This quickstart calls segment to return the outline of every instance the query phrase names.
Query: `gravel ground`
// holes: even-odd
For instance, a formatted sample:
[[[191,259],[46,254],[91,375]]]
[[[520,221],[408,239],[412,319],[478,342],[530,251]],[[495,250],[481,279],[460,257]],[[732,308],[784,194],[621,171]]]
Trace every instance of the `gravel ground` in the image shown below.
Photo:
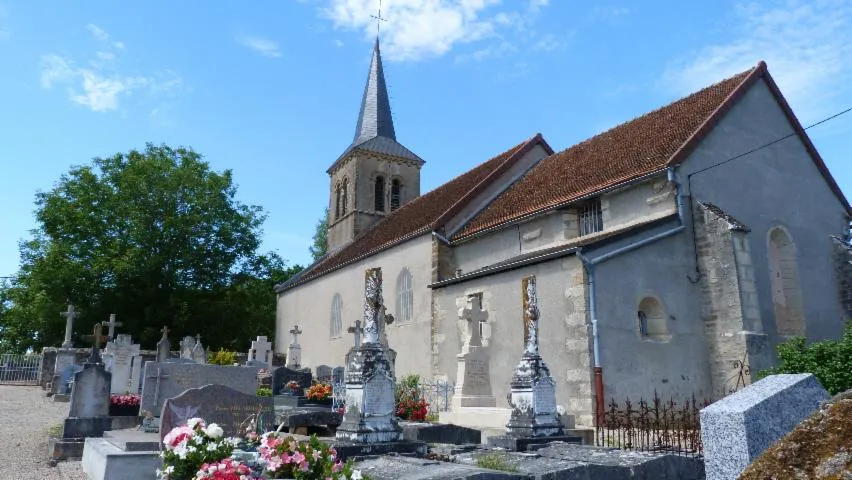
[[[59,463],[56,467],[49,467],[47,441],[48,433],[52,427],[60,426],[68,412],[69,404],[55,402],[39,387],[32,387],[0,385],[0,460],[0,479],[31,480],[87,480],[79,461]]]

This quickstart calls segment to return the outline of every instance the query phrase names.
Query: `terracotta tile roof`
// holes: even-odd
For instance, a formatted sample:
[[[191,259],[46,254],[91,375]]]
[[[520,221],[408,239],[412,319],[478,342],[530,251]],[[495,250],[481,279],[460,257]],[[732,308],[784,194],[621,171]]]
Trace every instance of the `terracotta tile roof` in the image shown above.
[[[336,269],[409,239],[431,231],[451,213],[473,196],[501,172],[537,143],[544,141],[539,134],[513,147],[427,193],[411,201],[388,215],[341,249],[328,255],[286,283],[276,286],[276,291],[279,292],[314,279]]]
[[[765,63],[729,78],[659,109],[622,124],[542,160],[517,182],[455,234],[452,240],[456,240],[521,217],[548,209],[606,188],[665,168],[670,160],[679,155],[696,132],[700,129],[751,74],[765,68]]]

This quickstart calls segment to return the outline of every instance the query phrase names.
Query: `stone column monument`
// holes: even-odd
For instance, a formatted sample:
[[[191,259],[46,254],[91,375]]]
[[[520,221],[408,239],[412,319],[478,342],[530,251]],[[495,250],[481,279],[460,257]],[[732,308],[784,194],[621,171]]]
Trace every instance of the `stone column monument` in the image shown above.
[[[349,363],[346,368],[346,409],[343,420],[336,433],[336,439],[364,443],[396,442],[402,440],[402,432],[395,417],[395,381],[387,355],[387,351],[380,342],[380,327],[379,323],[383,305],[382,292],[382,277],[380,268],[372,268],[365,271],[364,334],[362,342],[351,350],[349,356]]]
[[[293,335],[293,342],[288,346],[288,350],[285,367],[293,369],[301,369],[301,349],[297,336],[303,333],[297,324],[293,327],[289,332]]]

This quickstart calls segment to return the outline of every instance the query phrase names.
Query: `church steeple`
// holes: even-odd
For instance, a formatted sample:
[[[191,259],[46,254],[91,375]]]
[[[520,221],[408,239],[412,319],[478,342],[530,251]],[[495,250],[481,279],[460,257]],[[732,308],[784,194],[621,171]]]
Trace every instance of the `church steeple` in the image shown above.
[[[396,140],[390,103],[383,69],[378,36],[375,41],[370,67],[363,95],[353,143],[353,147],[376,137],[383,137]]]
[[[367,81],[365,85],[353,140],[327,171],[330,181],[328,240],[329,252],[333,252],[352,241],[355,237],[401,206],[420,195],[420,170],[425,161],[397,141],[382,62],[378,37],[374,44]]]

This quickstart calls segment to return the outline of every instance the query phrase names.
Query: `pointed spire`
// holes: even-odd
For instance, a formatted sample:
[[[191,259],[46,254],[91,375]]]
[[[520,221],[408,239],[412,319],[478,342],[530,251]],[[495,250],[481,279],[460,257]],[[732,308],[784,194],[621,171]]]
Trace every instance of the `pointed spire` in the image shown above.
[[[383,70],[378,37],[375,42],[368,76],[364,91],[353,144],[354,146],[376,137],[384,137],[392,140],[396,140],[388,94]]]

